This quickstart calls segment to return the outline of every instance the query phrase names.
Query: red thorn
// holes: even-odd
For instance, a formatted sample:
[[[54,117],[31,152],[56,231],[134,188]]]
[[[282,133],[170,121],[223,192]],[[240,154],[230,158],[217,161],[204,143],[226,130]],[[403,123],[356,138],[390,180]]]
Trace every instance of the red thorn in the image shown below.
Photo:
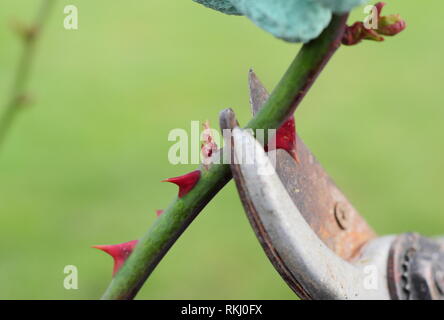
[[[97,245],[92,247],[103,251],[110,255],[114,260],[113,277],[117,272],[123,265],[126,260],[132,252],[137,244],[139,240],[135,240],[124,243],[113,245]]]
[[[164,213],[164,210],[156,210],[156,214],[158,218],[159,217]]]
[[[200,170],[196,170],[196,171],[191,172],[182,176],[167,179],[162,181],[163,182],[170,182],[176,184],[179,188],[179,195],[178,193],[179,198],[181,198],[188,194],[194,187],[196,185],[200,178],[201,174]]]
[[[300,163],[297,153],[297,145],[296,132],[295,119],[293,116],[284,122],[281,126],[276,132],[276,147],[270,146],[269,148],[270,150],[275,149],[281,149],[285,150],[294,158],[296,162]]]

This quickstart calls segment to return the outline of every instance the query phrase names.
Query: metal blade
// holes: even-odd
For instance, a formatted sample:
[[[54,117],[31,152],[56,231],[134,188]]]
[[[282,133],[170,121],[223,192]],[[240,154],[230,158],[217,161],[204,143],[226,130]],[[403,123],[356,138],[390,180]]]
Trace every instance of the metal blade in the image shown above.
[[[252,69],[250,69],[249,74],[249,79],[250,99],[250,103],[252,114],[255,115],[257,114],[269,97],[269,93],[268,92]]]
[[[294,203],[313,230],[326,245],[338,255],[347,260],[351,260],[363,245],[377,236],[345,196],[337,187],[298,135],[297,137],[297,151],[300,162],[299,164],[284,150],[271,151],[276,153],[276,170],[284,186]],[[258,112],[270,96],[255,73],[251,70],[249,74],[250,98],[251,107],[254,115]]]
[[[248,131],[235,128],[231,139],[234,161],[231,165],[233,174],[244,206],[250,221],[265,251],[275,267],[293,290],[302,298],[309,299],[385,299],[389,297],[385,273],[389,248],[393,238],[379,238],[362,252],[354,265],[342,259],[325,245],[306,221],[291,199],[263,148]],[[369,290],[365,285],[366,269],[368,265],[377,267],[377,282],[383,287],[376,290]]]

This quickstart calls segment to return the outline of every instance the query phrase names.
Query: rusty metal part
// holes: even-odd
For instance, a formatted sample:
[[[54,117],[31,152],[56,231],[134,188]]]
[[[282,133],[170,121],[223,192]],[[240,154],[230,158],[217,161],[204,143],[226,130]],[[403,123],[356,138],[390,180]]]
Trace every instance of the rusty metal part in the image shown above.
[[[444,299],[444,238],[439,240],[428,239],[415,234],[396,236],[378,237],[334,183],[301,139],[297,137],[298,163],[285,150],[274,150],[267,153],[248,131],[240,129],[232,109],[222,112],[220,121],[222,129],[232,129],[233,136],[226,137],[228,157],[241,200],[251,224],[268,257],[283,278],[299,297],[306,299]],[[250,70],[250,101],[253,113],[257,113],[268,98],[268,94],[254,72]]]
[[[444,242],[426,238],[414,233],[406,233],[398,236],[394,242],[390,250],[388,265],[388,281],[392,300],[444,300]]]
[[[268,99],[270,95],[259,79],[255,72],[251,69],[249,72],[249,79],[250,101],[250,105],[252,114],[255,115],[258,113]]]
[[[230,130],[234,128],[235,127],[239,126],[239,124],[236,118],[234,111],[230,108],[221,111],[219,115],[219,122],[221,130]]]
[[[338,202],[335,204],[334,213],[335,217],[339,227],[344,230],[347,230],[350,226],[350,222],[352,218],[348,204],[342,202]]]
[[[324,242],[328,247],[341,257],[350,261],[358,252],[361,247],[370,240],[375,238],[375,234],[365,221],[344,195],[336,186],[302,141],[298,137],[298,149],[299,165],[285,150],[276,150],[276,170],[287,191],[295,204],[314,231]]]
[[[389,249],[394,237],[387,237],[375,239],[362,248],[358,257],[351,263],[343,259],[325,245],[316,234],[293,202],[280,178],[273,167],[272,162],[261,146],[248,131],[234,128],[232,137],[234,161],[231,165],[234,178],[243,204],[253,228],[265,251],[275,267],[281,275],[298,296],[305,299],[388,299],[389,295],[386,280],[387,260]],[[374,279],[376,287],[367,286],[367,270],[369,266],[376,269]]]
[[[312,228],[328,247],[341,257],[350,261],[358,252],[363,245],[377,236],[345,196],[337,187],[298,135],[297,140],[297,152],[300,164],[298,163],[284,150],[272,151],[276,153],[276,169],[279,176],[286,189],[296,206]],[[251,110],[256,114],[266,101],[269,95],[254,72],[250,71],[249,77]]]

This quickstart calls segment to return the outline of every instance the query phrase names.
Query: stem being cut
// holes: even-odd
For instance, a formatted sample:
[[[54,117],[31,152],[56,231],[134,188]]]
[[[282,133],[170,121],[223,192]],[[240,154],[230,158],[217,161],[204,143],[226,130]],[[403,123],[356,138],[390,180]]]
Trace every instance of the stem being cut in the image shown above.
[[[182,233],[204,207],[232,177],[229,165],[212,163],[208,168],[201,168],[201,175],[199,181],[187,195],[176,198],[143,237],[139,241],[136,247],[123,266],[117,273],[101,299],[133,299],[136,294],[159,262]],[[343,36],[347,14],[342,16],[335,16],[327,29],[322,33],[320,37],[304,45],[284,76],[275,89],[261,111],[247,124],[247,128],[268,130],[277,128],[292,115],[328,61],[340,45]]]

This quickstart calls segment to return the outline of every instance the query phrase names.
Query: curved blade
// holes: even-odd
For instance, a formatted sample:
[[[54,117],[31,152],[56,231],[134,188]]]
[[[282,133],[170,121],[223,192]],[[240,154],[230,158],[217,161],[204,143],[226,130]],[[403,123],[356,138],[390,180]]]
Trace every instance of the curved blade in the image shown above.
[[[232,137],[232,149],[234,161],[231,165],[233,173],[241,198],[249,219],[261,243],[272,263],[289,285],[301,298],[310,299],[383,299],[388,297],[385,273],[389,246],[392,242],[392,238],[380,238],[363,252],[353,265],[339,257],[322,242],[294,204],[277,174],[269,158],[261,146],[250,133],[235,127]],[[370,290],[365,285],[365,268],[369,265],[376,266],[378,272],[377,281],[384,286],[381,290]]]
[[[284,150],[271,151],[276,153],[276,171],[295,205],[313,230],[324,243],[339,256],[347,260],[353,259],[363,245],[376,236],[373,231],[331,179],[298,135],[297,142],[298,163]],[[269,97],[267,92],[254,72],[250,71],[249,79],[250,91],[250,101],[253,114],[257,113]]]

